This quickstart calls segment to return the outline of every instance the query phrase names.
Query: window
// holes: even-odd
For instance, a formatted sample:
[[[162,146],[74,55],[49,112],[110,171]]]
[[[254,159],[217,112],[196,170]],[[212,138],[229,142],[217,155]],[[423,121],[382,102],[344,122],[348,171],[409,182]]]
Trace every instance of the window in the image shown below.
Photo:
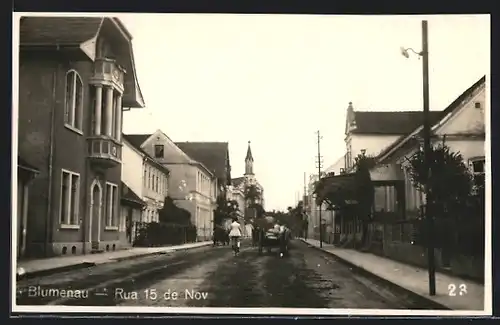
[[[164,156],[164,145],[155,145],[154,148],[155,158],[163,158]]]
[[[477,109],[481,109],[481,103],[479,102],[475,102],[475,108]]]
[[[61,188],[60,207],[60,223],[63,225],[68,225],[79,226],[79,220],[78,216],[79,212],[79,205],[80,175],[66,170],[62,170]]]
[[[118,205],[117,204],[118,196],[117,185],[110,183],[106,183],[106,227],[115,227],[117,226],[116,222],[117,212]]]
[[[159,193],[160,191],[159,176],[156,176],[156,192]]]
[[[397,207],[396,192],[394,186],[376,186],[374,192],[374,207],[376,212],[395,212]]]
[[[64,123],[71,128],[82,131],[83,107],[83,84],[81,79],[78,73],[74,70],[71,70],[66,73],[66,87],[65,106],[65,110]]]
[[[147,173],[146,169],[144,169],[143,180],[143,186],[146,186],[147,182]]]
[[[485,159],[483,158],[479,159],[477,159],[471,160],[472,172],[475,174],[481,174],[485,172]]]
[[[149,190],[151,187],[151,170],[149,166],[148,168],[148,184],[147,186]]]

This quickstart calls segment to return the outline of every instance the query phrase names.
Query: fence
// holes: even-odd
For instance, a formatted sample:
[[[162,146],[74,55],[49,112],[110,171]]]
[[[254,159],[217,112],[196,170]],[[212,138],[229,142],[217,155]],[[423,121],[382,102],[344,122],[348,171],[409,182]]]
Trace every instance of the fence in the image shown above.
[[[135,222],[135,235],[134,246],[149,247],[172,245],[178,245],[193,242],[195,242],[197,238],[197,233],[195,225],[182,225],[170,223],[161,223],[153,222],[149,223],[141,222]]]

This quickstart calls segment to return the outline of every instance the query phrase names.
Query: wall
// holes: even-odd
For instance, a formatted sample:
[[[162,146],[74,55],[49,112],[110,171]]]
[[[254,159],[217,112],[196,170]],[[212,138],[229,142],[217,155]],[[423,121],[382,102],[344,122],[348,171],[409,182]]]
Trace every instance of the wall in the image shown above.
[[[46,57],[27,55],[22,52],[20,54],[19,77],[18,128],[18,151],[21,156],[40,170],[39,176],[32,182],[30,189],[27,231],[27,255],[43,255],[47,212],[49,177],[48,165],[50,138],[51,112],[55,104],[52,98],[53,87],[57,87],[62,73],[57,68],[57,62],[50,58]],[[57,73],[56,85],[54,84],[53,73]]]
[[[437,128],[435,132],[440,135],[447,134],[484,134],[485,130],[485,109],[487,108],[484,85],[474,93],[475,94],[464,103],[464,107],[457,112],[441,126]],[[476,103],[480,104],[479,108],[475,107]]]
[[[122,170],[121,177],[123,182],[136,194],[140,197],[144,196],[143,195],[143,160],[142,155],[137,152],[128,142],[124,141],[122,149]]]
[[[375,156],[388,146],[395,142],[395,141],[401,137],[401,135],[389,135],[367,134],[353,134],[348,137],[348,142],[350,139],[352,158],[354,163],[354,158],[359,154],[361,154],[361,149],[366,149],[366,156]]]

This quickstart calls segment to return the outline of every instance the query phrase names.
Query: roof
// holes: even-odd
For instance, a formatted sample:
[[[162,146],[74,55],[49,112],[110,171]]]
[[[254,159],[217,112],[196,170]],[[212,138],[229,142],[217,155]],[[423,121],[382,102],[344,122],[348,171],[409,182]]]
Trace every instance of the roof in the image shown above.
[[[20,21],[20,44],[25,45],[44,45],[49,44],[72,45],[78,45],[96,36],[103,18],[101,17],[33,17],[22,17]]]
[[[48,46],[77,47],[81,48],[83,44],[90,41],[91,46],[95,52],[96,42],[91,40],[97,37],[101,31],[110,28],[109,30],[121,32],[128,45],[127,54],[124,53],[124,59],[120,62],[125,68],[128,73],[126,73],[124,82],[126,91],[123,95],[123,103],[124,107],[145,107],[143,95],[138,82],[131,40],[132,36],[119,19],[115,17],[69,17],[31,16],[29,17],[22,17],[20,23],[20,36],[19,41],[21,46],[29,47],[36,46]]]
[[[244,177],[239,177],[237,178],[233,178],[231,181],[231,182],[234,187],[237,187],[243,183],[245,179]]]
[[[130,143],[134,148],[140,152],[152,163],[159,169],[165,172],[167,175],[170,174],[170,170],[159,162],[145,151],[142,149],[140,145],[137,145],[133,143],[130,139],[131,135],[122,134],[124,139]]]
[[[153,134],[131,134],[125,135],[126,134],[123,135],[134,147],[139,148],[143,145],[142,144]]]
[[[175,145],[188,155],[192,159],[202,163],[204,165],[219,179],[226,180],[228,177],[227,173],[228,171],[226,167],[229,163],[229,155],[228,142],[175,142]]]
[[[39,169],[28,163],[28,162],[18,155],[18,167],[32,172],[35,173],[39,173]]]
[[[422,123],[422,111],[353,111],[356,124],[356,128],[352,130],[352,134],[406,134],[412,131]],[[431,121],[437,121],[441,115],[443,111],[431,111]]]
[[[142,206],[146,205],[144,201],[131,189],[125,184],[126,183],[121,182],[121,186],[122,190],[121,200],[122,200],[130,202],[135,203]]]
[[[253,158],[250,145],[250,143],[252,142],[248,141],[248,147],[246,156],[245,161],[249,161],[247,160],[253,161]]]
[[[478,88],[485,83],[485,76],[483,76],[467,89],[442,111],[441,110],[436,118],[431,118],[431,126],[438,123],[449,114],[461,107],[461,103],[468,97]],[[380,152],[377,158],[380,161],[381,158],[385,158],[385,156],[404,143],[409,141],[409,137],[414,133],[418,133],[422,131],[422,120],[420,119],[418,124],[411,130],[402,136],[397,140],[389,146],[385,148],[382,152]]]

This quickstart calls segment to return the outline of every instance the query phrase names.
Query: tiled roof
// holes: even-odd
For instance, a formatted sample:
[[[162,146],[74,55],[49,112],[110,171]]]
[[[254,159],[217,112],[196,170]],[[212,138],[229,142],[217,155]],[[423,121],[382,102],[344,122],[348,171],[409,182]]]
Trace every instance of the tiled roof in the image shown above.
[[[49,45],[53,44],[66,45],[78,45],[96,36],[103,19],[102,17],[22,17],[20,21],[20,45]]]
[[[456,109],[460,107],[461,102],[469,96],[480,86],[485,83],[485,76],[483,76],[470,87],[466,90],[459,96],[447,107],[442,111],[440,111],[438,116],[431,118],[431,126],[437,123],[450,113]],[[417,131],[422,125],[422,120],[419,120],[417,125],[411,130],[402,136],[396,141],[386,148],[379,154],[377,159],[382,158],[388,153],[403,142],[412,133]]]
[[[18,154],[18,167],[31,171],[36,173],[39,172],[38,168],[35,167],[27,162],[21,157]]]
[[[123,200],[131,202],[136,203],[143,206],[145,205],[145,203],[133,190],[128,187],[125,183],[121,182],[121,186],[122,190],[121,200]]]
[[[202,163],[204,165],[211,171],[212,171],[219,180],[227,180],[228,178],[226,167],[228,156],[228,142],[175,142],[175,144],[192,159]]]
[[[130,135],[122,134],[124,139],[130,143],[135,149],[139,151],[147,157],[154,165],[161,170],[162,170],[168,175],[170,172],[170,170],[159,162],[145,151],[141,148],[141,144],[145,141],[138,142],[140,141],[135,141],[138,140],[133,137],[137,135]],[[143,135],[139,135],[137,136],[141,136]]]
[[[421,125],[423,116],[422,111],[387,111],[383,112],[377,111],[354,111],[354,116],[356,124],[356,128],[352,130],[352,134],[406,134],[414,130],[417,126]],[[438,120],[442,113],[442,111],[430,111],[431,119],[434,123]]]

